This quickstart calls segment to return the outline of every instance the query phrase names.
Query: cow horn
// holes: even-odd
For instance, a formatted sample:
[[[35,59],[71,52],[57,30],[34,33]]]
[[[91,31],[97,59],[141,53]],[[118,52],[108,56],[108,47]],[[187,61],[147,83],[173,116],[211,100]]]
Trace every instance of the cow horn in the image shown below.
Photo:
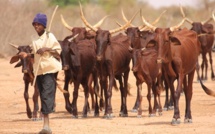
[[[101,25],[104,21],[109,15],[107,15],[101,19],[98,23],[93,26],[93,27],[97,28],[101,26]]]
[[[166,11],[165,9],[153,23],[152,21],[152,25],[153,25],[157,24],[160,19],[162,16]],[[146,25],[141,26],[139,27],[140,31],[142,31],[146,29],[147,28]],[[142,17],[142,13],[141,11],[141,15]]]
[[[124,21],[125,21],[127,24],[128,20],[125,16],[123,9],[121,9],[122,16]],[[132,24],[129,24],[133,27],[136,27]]]
[[[89,24],[84,16],[82,9],[82,6],[80,2],[79,1],[80,9],[81,18],[85,25],[93,31],[96,32],[98,30],[95,28],[90,24]]]
[[[79,34],[76,34],[76,35],[69,39],[67,40],[70,42],[76,38]]]
[[[213,18],[211,17],[209,18],[205,21],[202,21],[201,24],[203,25],[213,20]]]
[[[112,34],[113,34],[118,32],[128,27],[131,23],[139,11],[137,11],[129,21],[124,25],[122,27],[111,30],[108,31]]]
[[[140,50],[143,51],[147,48],[144,47]]]
[[[71,31],[72,31],[73,27],[69,26],[66,22],[62,14],[61,15],[61,21],[65,27]]]
[[[183,18],[185,18],[186,17],[182,7],[180,3],[180,10]]]
[[[170,27],[170,30],[173,31],[177,29],[182,26],[184,22],[186,19],[185,17],[178,25]]]
[[[212,17],[215,22],[215,14],[214,16],[215,12],[215,9],[212,14]]]
[[[122,27],[122,23],[121,25],[118,21],[115,21],[118,26],[121,27]]]
[[[152,29],[154,32],[157,27],[154,26],[148,22],[147,22],[143,16],[141,16],[142,18],[143,23],[147,26],[143,28],[145,29],[146,27]],[[143,31],[143,29],[140,30]]]
[[[133,49],[130,45],[129,47],[129,51],[132,51]]]
[[[18,49],[18,45],[12,44],[14,43],[9,43],[11,46],[17,49]]]

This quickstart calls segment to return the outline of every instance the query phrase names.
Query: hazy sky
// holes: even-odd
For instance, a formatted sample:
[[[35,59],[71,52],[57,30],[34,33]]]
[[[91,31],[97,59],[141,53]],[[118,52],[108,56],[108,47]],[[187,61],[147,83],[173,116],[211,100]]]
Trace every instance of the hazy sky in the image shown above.
[[[156,8],[163,7],[163,6],[167,6],[176,5],[176,6],[180,4],[183,6],[188,6],[186,5],[193,6],[195,7],[198,2],[198,0],[143,0],[144,1],[148,2],[149,4]],[[142,0],[138,0],[141,1],[142,1]]]

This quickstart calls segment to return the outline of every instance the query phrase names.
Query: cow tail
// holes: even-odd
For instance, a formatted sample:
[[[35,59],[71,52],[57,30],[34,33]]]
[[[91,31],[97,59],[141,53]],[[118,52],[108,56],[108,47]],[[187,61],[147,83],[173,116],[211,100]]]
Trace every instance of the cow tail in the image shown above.
[[[206,94],[211,96],[215,97],[215,92],[214,92],[205,86],[199,76],[199,73],[196,69],[197,75],[197,77],[200,83],[202,88],[205,92]]]

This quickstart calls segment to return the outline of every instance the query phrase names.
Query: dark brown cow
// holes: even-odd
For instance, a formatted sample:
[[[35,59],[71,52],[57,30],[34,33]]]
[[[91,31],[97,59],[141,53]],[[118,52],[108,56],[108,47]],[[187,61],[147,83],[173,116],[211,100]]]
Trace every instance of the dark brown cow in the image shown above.
[[[84,88],[85,100],[83,111],[83,116],[85,117],[87,116],[88,106],[89,86],[89,84],[88,84],[90,76],[95,68],[96,56],[94,45],[94,43],[87,39],[79,41],[78,43],[76,42],[71,41],[70,43],[66,37],[63,42],[63,46],[65,47],[66,45],[69,49],[69,54],[67,55],[69,59],[69,64],[71,76],[70,76],[73,81],[74,84],[73,99],[71,106],[71,112],[75,118],[76,117],[78,116],[77,105],[77,101],[79,85],[81,84],[83,87]],[[95,108],[95,115],[97,115],[99,114],[98,105],[98,103]],[[98,84],[97,83],[95,83],[94,90],[96,90]]]
[[[24,83],[25,84],[24,91],[24,97],[26,104],[26,109],[28,118],[32,118],[34,120],[41,119],[41,114],[40,114],[39,118],[37,114],[39,109],[38,100],[39,93],[37,88],[34,85],[33,102],[33,114],[32,112],[28,101],[29,97],[28,91],[30,82],[32,85],[34,77],[33,70],[33,58],[30,56],[28,56],[24,58],[21,55],[22,52],[31,53],[32,50],[30,46],[19,46],[13,45],[18,51],[18,53],[14,56],[11,58],[10,63],[11,64],[18,62],[15,66],[15,67],[19,67],[22,66],[22,70]]]
[[[61,20],[63,24],[66,28],[72,32],[72,35],[65,38],[70,39],[74,37],[75,35],[79,35],[74,39],[74,42],[78,42],[82,40],[87,39],[92,40],[90,41],[95,42],[94,37],[95,39],[95,33],[92,31],[84,27],[73,27],[69,26],[67,22],[64,19],[62,15],[61,16]],[[68,59],[69,58],[65,58],[69,51],[68,46],[63,46],[64,48],[61,55],[63,66],[63,70],[65,70],[65,75],[65,79],[67,79],[67,81],[69,81],[70,78],[69,77],[66,78],[66,76],[68,76],[70,75],[68,68],[69,68],[69,64],[67,63]],[[95,77],[95,74],[91,74],[90,77],[88,84],[90,89],[89,89],[92,101],[92,109],[96,108],[95,107],[94,94],[94,90],[92,86],[92,83],[95,82],[93,77]],[[103,91],[102,89],[101,91],[100,102],[100,106],[99,106],[101,110],[102,110],[104,106]],[[103,22],[107,16],[104,17],[104,18],[100,20],[97,24],[93,25],[96,27],[99,27]],[[63,87],[67,89],[64,90],[68,90],[68,82],[67,83],[65,80],[65,86]],[[67,96],[68,99],[65,100],[69,100],[68,94]],[[69,103],[65,104],[68,106],[69,106]],[[65,101],[68,102],[70,101]]]
[[[105,111],[104,116],[108,118],[112,118],[112,106],[111,101],[112,93],[112,89],[114,82],[115,77],[118,81],[119,80],[120,85],[121,97],[121,103],[120,116],[128,116],[127,109],[126,100],[127,96],[128,84],[128,77],[130,69],[129,65],[131,58],[131,56],[128,50],[128,48],[130,44],[129,40],[127,36],[119,35],[117,36],[120,36],[115,38],[120,40],[118,41],[111,41],[111,34],[118,32],[121,30],[125,29],[130,24],[134,17],[133,15],[133,17],[128,23],[121,27],[113,30],[103,30],[99,29],[99,30],[90,25],[86,20],[83,14],[82,8],[80,4],[81,16],[82,20],[85,24],[88,27],[92,30],[96,32],[96,39],[95,37],[96,42],[97,68],[100,76],[101,85],[101,89],[104,89],[105,93]],[[122,81],[122,78],[124,78],[124,81]],[[108,78],[109,76],[109,80],[108,82]]]
[[[145,24],[154,31],[156,35],[154,39],[152,40],[157,43],[158,49],[158,58],[157,62],[162,65],[165,71],[168,75],[168,79],[170,83],[170,87],[174,103],[174,113],[173,117],[172,124],[179,124],[180,122],[180,118],[179,103],[180,93],[182,90],[182,85],[183,83],[186,102],[185,116],[185,120],[183,120],[187,123],[191,123],[192,121],[191,110],[190,102],[191,103],[193,87],[192,86],[194,76],[196,65],[201,48],[201,46],[197,36],[196,32],[192,31],[193,30],[188,30],[185,28],[181,30],[177,31],[174,31],[177,29],[184,23],[185,19],[183,19],[181,23],[178,25],[174,27],[166,28],[159,28],[155,27],[150,24],[143,18]],[[214,96],[214,93],[203,85],[202,86],[203,88],[206,93],[210,95]],[[177,87],[175,91],[174,87],[174,82],[177,78]],[[202,83],[200,79],[201,85]]]

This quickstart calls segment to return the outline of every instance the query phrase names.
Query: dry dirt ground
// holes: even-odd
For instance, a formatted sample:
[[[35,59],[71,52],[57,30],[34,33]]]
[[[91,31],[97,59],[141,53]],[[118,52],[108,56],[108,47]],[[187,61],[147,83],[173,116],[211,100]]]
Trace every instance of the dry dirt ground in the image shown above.
[[[196,82],[196,77],[193,84],[193,89],[192,110],[193,124],[184,124],[183,122],[184,118],[185,104],[184,96],[181,96],[180,100],[181,120],[181,124],[174,126],[170,123],[173,116],[173,111],[164,111],[162,116],[157,115],[156,117],[148,117],[148,113],[147,111],[148,103],[146,97],[146,90],[144,90],[143,107],[144,109],[142,118],[136,118],[137,113],[132,113],[131,110],[134,104],[136,96],[135,78],[132,73],[130,73],[129,82],[131,85],[131,91],[132,95],[127,98],[129,114],[129,117],[119,117],[120,99],[119,91],[113,91],[112,104],[115,118],[109,120],[107,119],[103,119],[103,113],[100,113],[100,117],[93,117],[93,112],[88,115],[88,118],[82,118],[81,115],[83,104],[84,94],[80,91],[78,99],[78,104],[79,118],[77,119],[71,118],[71,115],[65,110],[63,94],[58,89],[56,96],[56,112],[50,115],[50,123],[53,134],[73,134],[71,133],[81,134],[119,134],[180,134],[184,133],[189,134],[215,134],[215,98],[207,95],[204,92],[201,88],[200,84]],[[43,122],[41,121],[33,121],[27,118],[25,102],[23,97],[24,85],[22,78],[21,68],[14,68],[14,65],[9,64],[9,58],[7,59],[0,59],[1,66],[0,79],[0,134],[36,134],[41,130]],[[210,80],[203,83],[215,92],[215,82]],[[33,89],[31,86],[29,92],[31,109],[33,109],[32,100]],[[163,91],[161,98],[163,105],[165,95]],[[72,92],[72,86],[70,86],[70,92]],[[146,89],[145,83],[142,88]],[[215,53],[213,53],[213,57],[215,57]]]

